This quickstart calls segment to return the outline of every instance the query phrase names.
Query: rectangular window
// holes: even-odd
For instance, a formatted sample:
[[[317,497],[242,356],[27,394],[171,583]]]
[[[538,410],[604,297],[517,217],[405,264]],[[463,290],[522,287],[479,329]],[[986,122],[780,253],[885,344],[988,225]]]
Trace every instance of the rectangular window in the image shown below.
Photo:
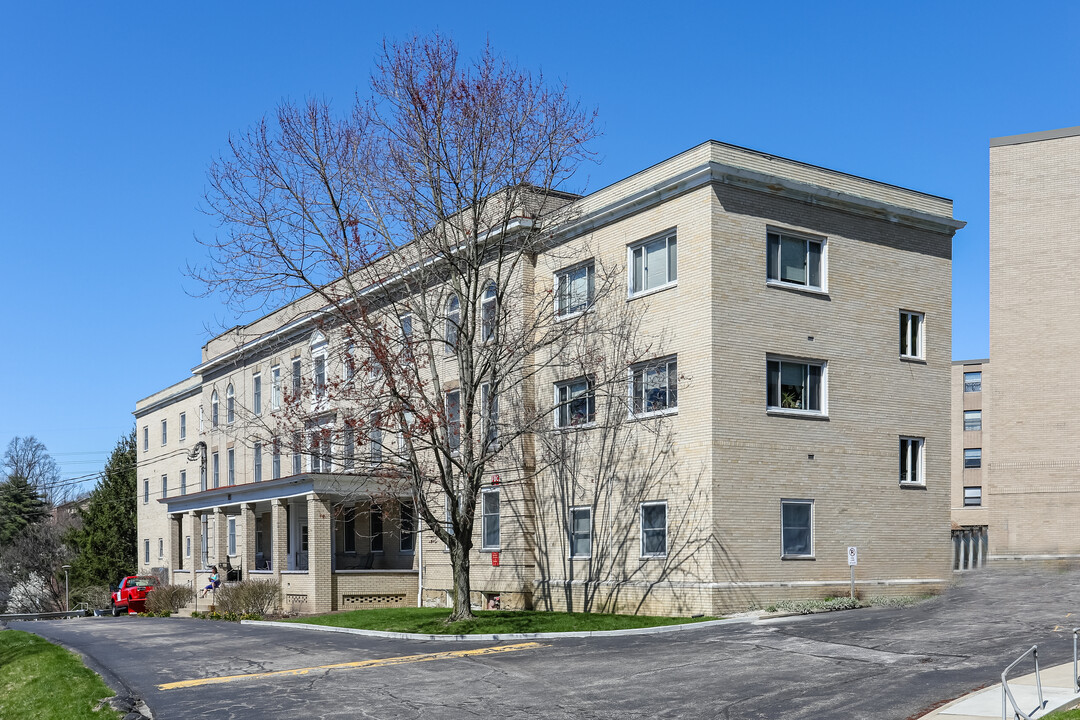
[[[229,448],[227,451],[227,479],[230,486],[235,485],[235,452],[234,448]]]
[[[640,504],[641,557],[664,557],[667,553],[667,504],[665,500],[658,502],[648,502]]]
[[[185,556],[190,558],[191,554],[191,535],[186,535],[185,538]]]
[[[346,553],[356,553],[355,509],[352,506],[344,511],[343,528],[343,548]]]
[[[486,489],[481,491],[482,509],[482,550],[500,550],[500,491],[496,489]]]
[[[280,366],[274,366],[271,370],[271,379],[272,383],[271,392],[271,410],[279,410],[281,406],[282,391],[281,380],[281,370]]]
[[[164,547],[163,538],[158,538],[158,559],[161,560],[164,556]]]
[[[229,517],[227,529],[228,535],[228,555],[237,555],[236,532],[236,517]]]
[[[677,362],[675,357],[640,364],[632,367],[631,398],[631,414],[642,415],[676,410],[678,406],[677,397]]]
[[[813,557],[814,552],[812,531],[813,525],[813,500],[781,500],[782,558]]]
[[[570,509],[570,558],[586,558],[591,557],[591,507],[580,507]]]
[[[294,358],[292,361],[292,392],[294,397],[298,397],[301,390],[302,383],[301,358]]]
[[[370,417],[370,428],[369,432],[370,444],[370,460],[373,466],[381,463],[383,459],[383,434],[380,425],[380,417],[378,413],[372,413]]]
[[[400,506],[400,551],[403,553],[414,553],[415,547],[416,510],[412,502],[403,502]]]
[[[150,539],[144,539],[144,564],[150,564]]]
[[[261,374],[256,373],[253,377],[253,413],[257,416],[262,414],[262,399],[261,378]]]
[[[645,242],[630,248],[630,296],[664,287],[677,281],[677,246],[676,233],[672,232],[666,236]]]
[[[281,449],[280,440],[277,438],[273,438],[272,443],[272,458],[271,479],[277,479],[281,477]]]
[[[981,371],[977,372],[964,372],[964,392],[981,392]]]
[[[182,442],[186,440],[186,413],[180,413],[179,418],[179,440]]]
[[[981,431],[982,429],[981,410],[975,410],[971,411],[964,411],[964,431]]]
[[[924,342],[923,335],[924,315],[920,313],[900,311],[900,356],[906,358],[924,359]]]
[[[144,426],[143,431],[143,450],[148,452],[149,446],[149,437],[148,426]]]
[[[161,424],[161,445],[163,446],[167,445],[167,420],[162,419]]]
[[[253,478],[254,482],[262,482],[262,444],[257,442],[253,446]]]
[[[825,406],[825,363],[809,361],[767,360],[767,409],[823,414]]]
[[[201,535],[200,546],[202,566],[204,568],[209,567],[209,517],[206,513],[201,516]]]
[[[404,340],[408,341],[411,337],[413,333],[413,319],[411,313],[407,313],[400,316],[399,320],[400,322],[401,333]]]
[[[900,484],[920,484],[925,482],[923,470],[924,438],[901,437],[899,442],[900,454]]]
[[[982,492],[981,486],[964,486],[964,507],[981,506]]]
[[[150,494],[150,483],[149,479],[144,479],[144,484],[143,503],[148,505]]]
[[[323,355],[316,355],[313,359],[313,382],[315,397],[318,399],[324,398],[326,394],[326,357]]]
[[[968,448],[964,450],[964,468],[981,468],[981,448]]]
[[[499,414],[498,399],[496,395],[490,391],[490,383],[483,383],[481,387],[481,409],[484,435],[487,445],[487,449],[493,449],[498,447],[499,427]]]
[[[213,487],[217,489],[220,485],[220,462],[219,453],[215,452],[212,455],[212,471]]]
[[[168,484],[167,475],[161,475],[161,498],[167,498]]]
[[[565,317],[586,311],[592,305],[594,296],[594,264],[592,260],[587,263],[568,270],[559,271],[556,276],[556,317]]]
[[[447,440],[449,448],[451,452],[457,452],[460,446],[460,391],[453,391],[445,394],[445,402],[447,429]]]
[[[376,552],[381,553],[384,549],[383,524],[383,515],[381,507],[373,505],[370,509],[370,548],[372,553]]]
[[[186,495],[186,471],[182,470],[180,473],[180,496]]]
[[[825,241],[805,238],[770,231],[767,235],[767,281],[805,287],[819,290],[824,288],[824,271],[823,262]]]
[[[556,404],[555,421],[555,427],[563,428],[589,424],[595,422],[595,395],[590,378],[581,377],[555,385],[555,400]]]
[[[355,430],[351,425],[347,425],[343,431],[343,459],[344,469],[349,470],[354,469],[355,459]]]
[[[299,475],[302,471],[302,437],[300,433],[295,433],[293,437],[293,446],[294,450],[292,456],[292,475]]]

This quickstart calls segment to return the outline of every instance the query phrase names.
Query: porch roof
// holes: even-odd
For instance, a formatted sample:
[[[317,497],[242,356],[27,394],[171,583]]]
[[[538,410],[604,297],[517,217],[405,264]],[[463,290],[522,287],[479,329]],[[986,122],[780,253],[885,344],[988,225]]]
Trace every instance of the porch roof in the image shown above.
[[[303,496],[313,492],[323,497],[371,497],[376,494],[386,492],[385,480],[365,476],[303,473],[267,481],[244,483],[210,489],[194,493],[163,498],[156,501],[165,505],[168,513],[172,514],[192,511],[207,510],[217,507]]]

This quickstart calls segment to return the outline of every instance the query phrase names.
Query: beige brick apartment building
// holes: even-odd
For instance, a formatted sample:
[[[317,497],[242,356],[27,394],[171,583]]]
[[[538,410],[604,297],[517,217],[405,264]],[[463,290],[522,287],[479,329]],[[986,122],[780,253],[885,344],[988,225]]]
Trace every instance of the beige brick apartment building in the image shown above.
[[[980,394],[964,393],[962,410],[974,409],[976,401],[983,412],[981,438],[964,432],[964,452],[980,447],[981,469],[960,468],[963,458],[954,459],[953,521],[958,531],[984,526],[987,559],[991,562],[1080,558],[1080,541],[1073,518],[1080,505],[1080,425],[1072,366],[1078,345],[1073,340],[1080,302],[1068,274],[1080,252],[1074,238],[1080,219],[1080,127],[996,138],[990,141],[990,363],[982,362],[983,384]],[[960,506],[968,487],[981,486],[981,508]],[[966,422],[958,413],[959,380],[954,381],[954,423]]]
[[[857,585],[864,595],[911,594],[939,587],[949,578],[951,285],[951,240],[958,227],[949,200],[717,142],[707,142],[576,201],[571,223],[558,229],[559,242],[519,273],[523,296],[538,298],[563,297],[556,287],[585,287],[594,267],[617,268],[623,290],[601,302],[635,309],[652,352],[648,362],[626,368],[627,426],[612,443],[602,442],[590,419],[613,400],[593,396],[586,378],[560,375],[555,366],[545,368],[528,403],[554,403],[552,434],[535,440],[538,446],[576,443],[581,462],[594,471],[568,476],[552,468],[528,474],[509,460],[479,498],[472,584],[477,603],[497,594],[505,606],[683,614],[717,613],[782,599],[844,593],[848,582],[847,547],[858,547]],[[192,378],[137,402],[140,480],[139,530],[141,571],[162,567],[178,582],[204,583],[206,563],[228,560],[248,577],[271,576],[282,581],[284,607],[302,612],[393,604],[443,604],[451,587],[448,557],[432,533],[422,531],[409,497],[377,498],[367,466],[279,448],[261,430],[285,386],[303,378],[344,375],[334,328],[319,326],[319,306],[311,296],[208,342]],[[339,409],[321,408],[330,423]]]

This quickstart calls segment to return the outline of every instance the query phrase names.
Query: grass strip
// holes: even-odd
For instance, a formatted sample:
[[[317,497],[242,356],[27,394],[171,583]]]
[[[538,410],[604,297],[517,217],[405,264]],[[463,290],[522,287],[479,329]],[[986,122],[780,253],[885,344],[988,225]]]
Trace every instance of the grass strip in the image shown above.
[[[348,628],[423,634],[499,634],[522,633],[599,631],[653,627],[718,619],[708,616],[696,618],[625,615],[592,613],[566,613],[539,611],[502,611],[494,610],[478,611],[476,620],[446,624],[451,610],[444,608],[389,608],[345,611],[320,615],[292,618],[286,621]]]
[[[86,667],[78,656],[33,634],[14,630],[0,631],[0,718],[63,718],[67,720],[98,720],[120,718],[120,714],[106,705],[99,712],[94,709],[101,700],[114,695],[98,675]]]
[[[1045,716],[1042,720],[1080,720],[1080,708],[1075,708],[1073,709],[1056,711]]]

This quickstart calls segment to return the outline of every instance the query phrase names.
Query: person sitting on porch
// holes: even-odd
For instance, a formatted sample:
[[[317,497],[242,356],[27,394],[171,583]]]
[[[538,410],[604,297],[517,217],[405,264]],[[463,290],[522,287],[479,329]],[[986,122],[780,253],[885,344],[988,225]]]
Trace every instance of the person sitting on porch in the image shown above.
[[[203,588],[200,594],[200,598],[204,598],[209,591],[214,590],[220,585],[220,578],[217,566],[216,565],[211,567],[211,574],[209,579],[210,581],[208,585]]]

